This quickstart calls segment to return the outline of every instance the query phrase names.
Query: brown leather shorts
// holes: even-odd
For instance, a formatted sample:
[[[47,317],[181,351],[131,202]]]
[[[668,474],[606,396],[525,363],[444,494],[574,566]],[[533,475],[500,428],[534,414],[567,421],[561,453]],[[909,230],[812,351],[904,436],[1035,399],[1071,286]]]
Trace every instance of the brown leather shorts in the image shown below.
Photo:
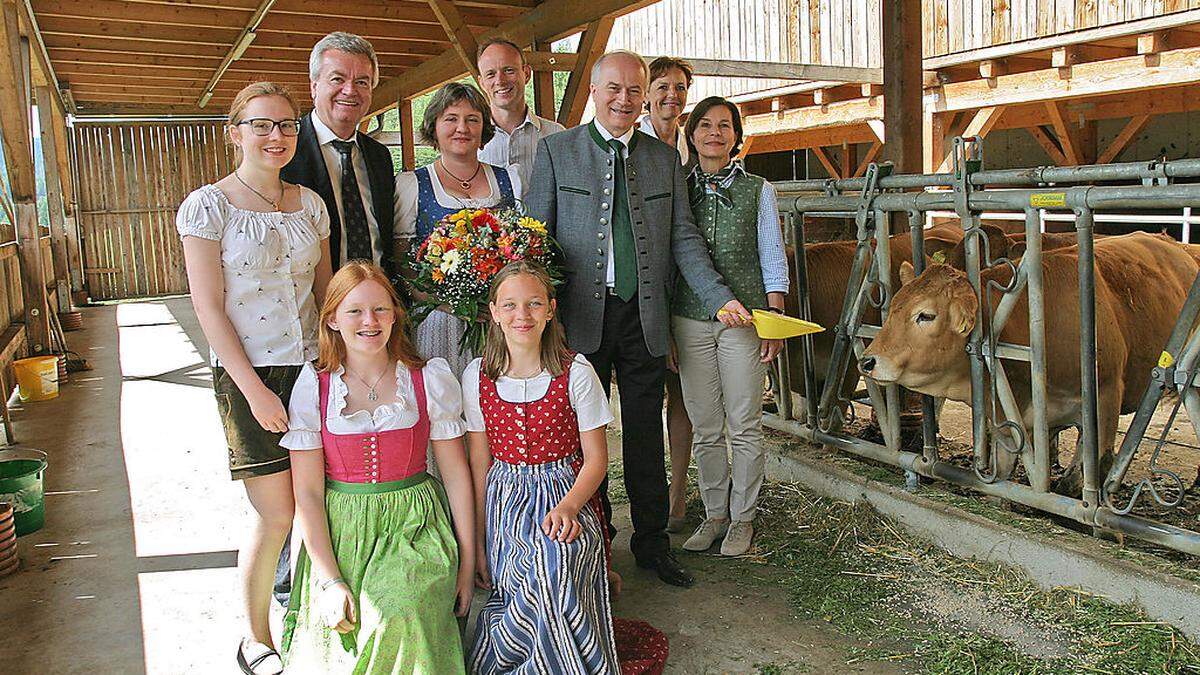
[[[236,481],[285,471],[290,468],[289,451],[278,444],[284,434],[267,431],[256,420],[244,395],[223,368],[215,365],[212,369],[214,389],[219,413],[227,440],[231,476]],[[256,366],[255,371],[267,387],[279,396],[283,406],[287,408],[292,390],[302,366]]]

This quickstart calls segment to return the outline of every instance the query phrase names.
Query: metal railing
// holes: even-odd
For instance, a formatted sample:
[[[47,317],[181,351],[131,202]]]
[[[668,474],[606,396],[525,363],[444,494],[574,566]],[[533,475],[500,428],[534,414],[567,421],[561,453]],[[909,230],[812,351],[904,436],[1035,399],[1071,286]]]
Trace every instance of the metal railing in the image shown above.
[[[1200,184],[1176,184],[1175,179],[1200,178],[1200,159],[1086,166],[983,171],[978,139],[955,139],[952,173],[925,175],[892,175],[887,165],[871,165],[863,179],[777,182],[781,207],[794,244],[799,308],[803,318],[811,318],[805,250],[805,219],[816,215],[853,218],[856,230],[855,255],[838,325],[833,327],[833,346],[823,386],[818,397],[812,335],[801,338],[806,393],[803,417],[793,408],[787,350],[778,363],[779,413],[767,416],[766,424],[809,440],[904,469],[912,485],[918,476],[943,480],[1099,528],[1113,530],[1194,555],[1200,554],[1200,533],[1130,514],[1145,493],[1169,508],[1183,501],[1184,486],[1178,475],[1156,464],[1165,439],[1158,439],[1148,467],[1152,475],[1174,487],[1164,495],[1148,477],[1136,483],[1126,504],[1116,499],[1163,393],[1177,390],[1182,404],[1200,435],[1200,334],[1191,330],[1200,313],[1200,274],[1192,285],[1162,357],[1107,475],[1102,477],[1098,440],[1095,287],[1093,231],[1098,211],[1184,209],[1183,226],[1200,202]],[[884,321],[893,295],[890,226],[893,214],[906,214],[910,223],[924,223],[929,212],[952,211],[963,227],[967,278],[980,302],[966,347],[970,364],[973,467],[965,468],[939,457],[934,398],[922,395],[922,449],[919,454],[901,449],[901,390],[895,385],[881,386],[867,379],[867,392],[884,438],[883,444],[863,440],[840,431],[840,392],[852,357],[859,357],[880,326],[865,325],[863,317],[867,304],[877,304]],[[1078,251],[1081,410],[1077,451],[1083,461],[1079,494],[1057,494],[1051,490],[1052,440],[1047,414],[1047,350],[1041,238],[1043,212],[1053,218],[1068,216],[1075,222]],[[1026,250],[1019,260],[992,259],[980,222],[984,214],[1004,213],[1024,221]],[[1022,297],[1027,303],[1029,344],[1007,344],[998,339]],[[1026,420],[1007,374],[1014,361],[1028,365],[1028,391],[1020,390],[1033,419]],[[925,268],[923,227],[911,228],[913,270],[919,275]],[[1011,270],[1011,280],[1003,284],[982,279],[980,270],[1003,264]],[[1011,479],[1018,461],[1025,467],[1026,482]]]

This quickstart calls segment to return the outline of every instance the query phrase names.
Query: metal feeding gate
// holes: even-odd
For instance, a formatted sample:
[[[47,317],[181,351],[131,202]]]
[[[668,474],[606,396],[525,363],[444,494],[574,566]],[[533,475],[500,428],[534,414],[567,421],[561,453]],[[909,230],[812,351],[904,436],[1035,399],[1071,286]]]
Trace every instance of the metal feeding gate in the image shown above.
[[[978,139],[955,139],[952,173],[925,175],[890,175],[890,166],[871,165],[864,179],[779,182],[781,212],[792,221],[800,315],[810,318],[805,251],[805,218],[813,216],[854,218],[857,242],[839,325],[825,327],[834,332],[832,354],[820,396],[806,396],[804,422],[798,420],[788,395],[779,396],[779,414],[767,423],[812,441],[901,468],[913,486],[919,475],[951,482],[1104,530],[1117,531],[1194,555],[1200,554],[1200,533],[1130,514],[1138,500],[1149,497],[1165,508],[1181,504],[1187,487],[1178,474],[1156,464],[1179,406],[1175,406],[1162,437],[1154,440],[1149,470],[1168,490],[1146,478],[1121,494],[1122,481],[1141,445],[1153,413],[1168,388],[1179,392],[1179,400],[1200,436],[1200,333],[1192,330],[1200,310],[1200,275],[1194,281],[1145,394],[1106,477],[1102,473],[1098,443],[1095,286],[1093,235],[1096,211],[1186,209],[1200,206],[1200,184],[1174,184],[1173,179],[1200,178],[1200,160],[983,171]],[[965,468],[939,457],[934,398],[922,395],[922,450],[919,454],[901,449],[902,390],[895,384],[881,386],[867,378],[867,391],[885,442],[869,442],[841,431],[844,380],[853,357],[857,359],[881,328],[863,322],[867,305],[875,305],[885,319],[893,296],[890,222],[893,214],[905,214],[914,226],[934,211],[952,211],[962,224],[966,275],[979,302],[966,347],[970,365],[973,467]],[[1052,465],[1056,458],[1047,416],[1046,324],[1042,272],[1042,213],[1073,213],[1078,247],[1081,407],[1077,458],[1082,460],[1081,492],[1068,496],[1051,490]],[[1027,249],[1019,261],[991,257],[980,219],[987,212],[1023,214]],[[997,340],[1022,295],[1027,298],[1030,344],[1006,344]],[[1017,362],[1028,363],[1032,419],[1027,428],[1006,373]],[[1008,266],[1012,279],[981,294],[981,267]],[[817,391],[812,335],[802,339],[806,392]],[[918,276],[925,269],[923,227],[912,227],[912,263]],[[778,371],[781,392],[792,391],[786,350]],[[1025,468],[1025,483],[1012,478],[1018,459]]]

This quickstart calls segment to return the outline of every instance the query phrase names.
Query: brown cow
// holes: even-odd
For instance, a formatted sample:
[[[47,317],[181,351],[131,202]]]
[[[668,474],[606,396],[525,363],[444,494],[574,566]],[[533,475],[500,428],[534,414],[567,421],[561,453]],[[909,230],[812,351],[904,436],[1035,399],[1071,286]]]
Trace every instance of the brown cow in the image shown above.
[[[981,228],[987,241],[987,247],[980,249],[981,266],[985,264],[984,256],[985,252],[994,261],[1004,258],[1015,261],[1024,255],[1026,248],[1026,232],[1008,233],[991,223],[982,223]],[[1047,232],[1041,235],[1042,252],[1078,245],[1075,233],[1063,233]],[[966,270],[965,255],[965,238],[945,254],[945,264],[960,270]]]
[[[1120,413],[1134,412],[1198,269],[1197,262],[1182,247],[1165,236],[1135,233],[1095,241],[1099,448],[1101,473],[1110,465]],[[895,383],[923,393],[969,403],[971,394],[969,359],[965,349],[979,303],[963,273],[945,265],[934,265],[914,281],[911,265],[901,268],[902,287],[894,297],[887,321],[860,361],[860,371],[880,383]],[[1081,407],[1079,353],[1078,248],[1065,248],[1046,252],[1042,262],[1046,324],[1047,416],[1051,430],[1079,424]],[[1005,366],[1027,431],[1032,424],[1029,367],[1012,361]],[[1027,298],[1022,296],[999,337],[1002,342],[1029,345]],[[1011,270],[1004,265],[982,271],[982,282],[1005,283],[1011,278]],[[1073,470],[1079,463],[1078,453],[1060,490],[1073,490],[1080,478]],[[1002,452],[1004,474],[1010,472],[1016,457]],[[991,307],[1000,303],[999,291],[991,290]]]
[[[806,264],[811,314],[811,320],[826,328],[826,331],[814,335],[814,363],[818,393],[823,389],[834,342],[834,328],[839,321],[854,258],[855,241],[835,241],[809,244],[806,248]],[[962,239],[962,229],[955,226],[938,226],[924,232],[926,254],[945,253]],[[910,233],[890,236],[893,289],[898,285],[900,264],[912,261],[912,246]],[[792,390],[806,397],[803,371],[803,353],[800,340],[788,340],[788,349]],[[794,257],[790,248],[788,258],[791,286],[785,300],[785,310],[788,315],[799,316]],[[853,358],[848,361],[847,373],[842,390],[842,398],[848,400],[856,388],[858,379]],[[868,304],[864,313],[866,323],[878,325],[880,320],[879,310]]]

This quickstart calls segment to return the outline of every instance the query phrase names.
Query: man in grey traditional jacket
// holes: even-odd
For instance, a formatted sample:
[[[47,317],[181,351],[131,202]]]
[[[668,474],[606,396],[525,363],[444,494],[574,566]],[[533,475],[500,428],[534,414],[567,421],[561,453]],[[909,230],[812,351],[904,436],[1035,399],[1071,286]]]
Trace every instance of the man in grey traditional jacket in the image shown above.
[[[648,87],[648,70],[643,60],[633,52],[615,51],[603,55],[593,67],[590,92],[597,115],[592,122],[540,140],[526,202],[531,215],[544,221],[564,250],[566,285],[559,293],[558,310],[571,348],[587,356],[607,389],[614,373],[620,390],[624,473],[634,528],[630,546],[639,566],[655,570],[666,583],[689,587],[694,577],[671,554],[667,533],[668,500],[663,440],[662,410],[669,321],[668,294],[676,266],[712,314],[730,326],[745,325],[751,317],[716,272],[692,216],[685,179],[676,150],[635,128]]]

